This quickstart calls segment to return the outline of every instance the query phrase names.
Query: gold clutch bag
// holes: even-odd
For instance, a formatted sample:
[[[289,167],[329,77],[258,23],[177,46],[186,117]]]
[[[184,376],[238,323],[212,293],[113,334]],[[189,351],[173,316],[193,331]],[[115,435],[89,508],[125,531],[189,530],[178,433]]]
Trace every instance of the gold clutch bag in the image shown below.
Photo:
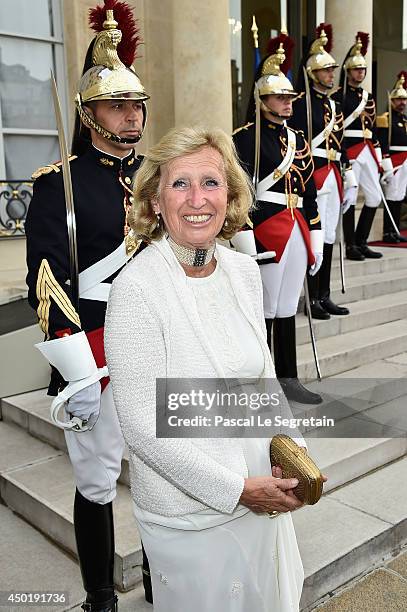
[[[322,494],[323,488],[323,482],[321,473],[312,458],[292,439],[288,436],[282,434],[278,434],[272,438],[270,445],[270,460],[272,465],[281,465],[283,478],[297,478],[299,482],[296,488],[293,490],[296,496],[305,504],[312,505],[318,502]]]

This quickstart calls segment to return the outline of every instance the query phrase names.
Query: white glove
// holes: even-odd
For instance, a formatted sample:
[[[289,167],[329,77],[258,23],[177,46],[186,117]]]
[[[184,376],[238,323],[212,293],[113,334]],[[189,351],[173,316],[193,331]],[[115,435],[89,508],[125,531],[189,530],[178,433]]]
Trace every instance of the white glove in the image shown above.
[[[230,239],[231,244],[238,252],[250,255],[254,259],[258,262],[264,260],[273,259],[277,253],[274,251],[270,251],[258,254],[256,247],[254,234],[253,230],[244,230],[236,233],[235,236]]]
[[[65,405],[66,412],[71,416],[78,418],[91,430],[97,422],[100,413],[101,393],[101,386],[99,380],[74,394]]]
[[[390,180],[393,175],[394,171],[392,161],[390,157],[387,157],[382,159],[381,165],[383,170],[383,174],[380,180],[381,184],[387,184]]]
[[[380,178],[380,182],[382,185],[386,185],[389,184],[390,181],[393,176],[393,172],[385,172]]]
[[[357,195],[357,191],[358,193],[357,187],[348,187],[350,188],[345,188],[344,194],[344,198],[342,204],[342,214],[344,214],[349,210],[350,206],[355,205],[356,203]]]
[[[383,157],[381,147],[379,146],[375,147],[374,148],[378,162],[380,163],[378,164],[382,164]]]
[[[314,252],[315,262],[312,266],[310,266],[309,274],[310,276],[314,276],[319,270],[322,264],[323,258],[323,253],[321,252]]]
[[[315,262],[310,268],[309,273],[312,277],[317,273],[320,268],[322,264],[323,256],[323,250],[324,238],[322,230],[313,230],[310,232],[311,246],[315,258]]]

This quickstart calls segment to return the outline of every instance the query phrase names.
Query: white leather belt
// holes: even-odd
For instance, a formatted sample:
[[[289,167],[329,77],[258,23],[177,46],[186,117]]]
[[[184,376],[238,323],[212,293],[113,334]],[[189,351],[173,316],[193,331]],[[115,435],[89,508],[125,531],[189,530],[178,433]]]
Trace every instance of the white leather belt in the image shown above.
[[[328,159],[331,161],[340,161],[341,157],[341,152],[339,152],[333,149],[332,148],[328,150],[320,148],[317,148],[312,150],[312,156],[317,157]]]
[[[125,240],[114,251],[102,259],[81,272],[79,275],[79,297],[82,299],[87,299],[107,302],[109,295],[111,284],[103,282],[102,281],[121,269],[126,263],[130,257],[126,253]]]
[[[291,194],[291,206],[288,199],[290,196],[283,193],[275,192],[271,191],[267,191],[257,196],[257,200],[265,201],[273,203],[280,204],[289,208],[302,208],[303,204],[303,198],[295,194]]]
[[[90,288],[86,291],[81,293],[80,296],[81,299],[87,299],[106,302],[108,301],[110,291],[112,285],[109,283],[104,283],[102,282]]]
[[[359,137],[363,138],[364,137],[364,133],[363,130],[345,129],[344,132],[344,136],[353,138],[352,137],[356,138]]]
[[[391,146],[390,148],[390,152],[393,151],[407,151],[407,146]]]

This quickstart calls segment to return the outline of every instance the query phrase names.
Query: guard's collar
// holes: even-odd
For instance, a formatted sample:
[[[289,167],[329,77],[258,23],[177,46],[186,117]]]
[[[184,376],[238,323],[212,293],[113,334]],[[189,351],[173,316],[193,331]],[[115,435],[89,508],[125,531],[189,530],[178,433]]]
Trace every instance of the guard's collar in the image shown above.
[[[262,127],[264,127],[262,128],[276,130],[274,131],[279,132],[283,129],[282,128],[286,127],[286,120],[282,123],[281,124],[273,121],[274,120],[266,118],[263,114],[261,119]]]
[[[99,165],[108,168],[118,171],[122,170],[125,171],[128,169],[130,170],[133,166],[137,157],[134,149],[131,150],[126,157],[120,158],[111,154],[105,152],[92,145],[91,150],[93,156]]]

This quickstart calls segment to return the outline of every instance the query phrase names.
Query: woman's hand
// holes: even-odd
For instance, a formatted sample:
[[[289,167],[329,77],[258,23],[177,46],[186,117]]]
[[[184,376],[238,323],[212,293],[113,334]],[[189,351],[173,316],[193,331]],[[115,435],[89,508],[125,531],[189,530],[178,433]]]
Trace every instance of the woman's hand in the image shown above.
[[[303,505],[301,501],[297,499],[292,491],[298,484],[298,479],[284,479],[273,476],[267,476],[265,477],[254,477],[246,478],[243,491],[240,498],[240,503],[256,513],[267,513],[275,511],[283,513],[295,510]]]
[[[275,478],[279,479],[283,478],[282,471],[282,469],[280,465],[273,465],[272,468],[272,474]],[[291,497],[295,497],[297,499],[293,490],[287,490],[287,495]],[[323,474],[321,474],[322,478],[322,480],[324,483],[329,479]],[[307,452],[307,450],[303,447],[299,447],[305,452]]]

